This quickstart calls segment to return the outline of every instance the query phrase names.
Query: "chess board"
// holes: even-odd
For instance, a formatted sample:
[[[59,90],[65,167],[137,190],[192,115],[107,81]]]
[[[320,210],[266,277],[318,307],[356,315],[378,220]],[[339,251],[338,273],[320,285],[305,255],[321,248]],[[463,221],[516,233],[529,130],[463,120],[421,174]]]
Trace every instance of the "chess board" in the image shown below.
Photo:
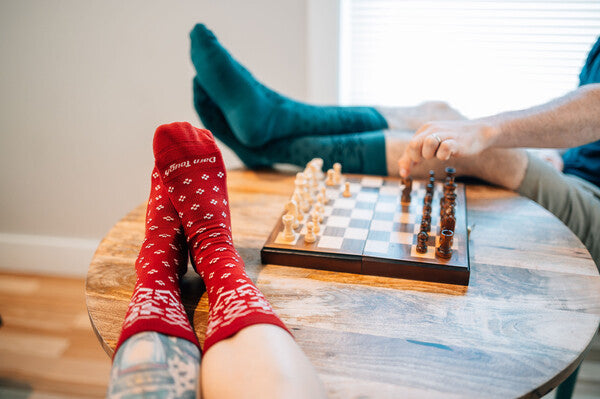
[[[421,254],[416,251],[417,237],[419,231],[427,180],[414,180],[410,204],[399,203],[403,187],[401,179],[358,175],[344,175],[344,180],[350,183],[351,198],[342,196],[343,184],[327,187],[328,202],[324,206],[323,219],[313,244],[304,241],[308,219],[306,214],[295,231],[296,237],[292,242],[283,240],[283,225],[281,216],[261,251],[262,263],[275,264],[361,274],[385,276],[464,285],[468,285],[470,272],[465,187],[463,183],[457,183],[455,216],[456,224],[450,260],[436,257],[435,249],[439,239],[440,200],[443,195],[443,186],[441,182],[435,182],[432,209],[431,229],[426,253]]]

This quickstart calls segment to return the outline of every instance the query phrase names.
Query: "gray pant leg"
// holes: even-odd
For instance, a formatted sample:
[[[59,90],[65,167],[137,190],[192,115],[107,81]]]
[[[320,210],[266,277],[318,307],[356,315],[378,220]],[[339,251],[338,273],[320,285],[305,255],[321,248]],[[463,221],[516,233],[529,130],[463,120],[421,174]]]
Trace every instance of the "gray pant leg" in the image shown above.
[[[598,268],[600,269],[600,188],[584,180],[574,176],[561,173],[545,162],[528,153],[528,166],[524,179],[517,191],[520,194],[538,203],[556,216],[579,238],[589,251]]]

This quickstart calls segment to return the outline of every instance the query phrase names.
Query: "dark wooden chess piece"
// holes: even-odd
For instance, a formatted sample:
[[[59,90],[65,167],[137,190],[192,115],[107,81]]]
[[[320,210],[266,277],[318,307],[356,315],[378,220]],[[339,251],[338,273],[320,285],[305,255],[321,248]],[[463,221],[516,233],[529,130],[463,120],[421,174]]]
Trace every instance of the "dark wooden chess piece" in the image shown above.
[[[412,182],[413,182],[411,177],[410,176],[403,179],[403,183],[405,186],[402,192],[401,201],[401,203],[406,204],[411,202]]]
[[[431,228],[431,221],[430,217],[428,218],[424,215],[422,218],[420,226],[420,230],[421,232],[424,231],[428,233],[430,232]]]
[[[417,238],[417,243],[416,250],[417,252],[422,254],[427,252],[427,242],[429,237],[427,232],[422,230],[418,233]]]
[[[427,214],[431,214],[432,208],[430,204],[429,203],[425,203],[423,207],[423,215]]]
[[[432,183],[428,183],[426,186],[426,194],[431,194],[429,195],[433,196],[434,190],[434,184]]]
[[[456,220],[454,215],[452,214],[451,214],[444,217],[442,223],[442,230],[448,230],[454,232],[455,230],[455,226]]]
[[[436,249],[436,256],[443,259],[450,259],[452,255],[452,243],[454,232],[449,230],[442,230],[440,234],[440,240],[439,245]]]

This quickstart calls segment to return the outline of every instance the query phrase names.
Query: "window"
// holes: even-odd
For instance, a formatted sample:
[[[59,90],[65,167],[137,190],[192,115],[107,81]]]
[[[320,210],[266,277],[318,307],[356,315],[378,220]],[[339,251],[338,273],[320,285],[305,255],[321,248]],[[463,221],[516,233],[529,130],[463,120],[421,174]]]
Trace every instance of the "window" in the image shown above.
[[[578,76],[586,56],[600,33],[600,1],[513,0],[395,0],[340,0],[340,68],[339,97],[342,104],[412,105],[427,100],[445,100],[469,117],[476,117],[511,109],[523,108],[545,102],[575,88],[578,84]]]

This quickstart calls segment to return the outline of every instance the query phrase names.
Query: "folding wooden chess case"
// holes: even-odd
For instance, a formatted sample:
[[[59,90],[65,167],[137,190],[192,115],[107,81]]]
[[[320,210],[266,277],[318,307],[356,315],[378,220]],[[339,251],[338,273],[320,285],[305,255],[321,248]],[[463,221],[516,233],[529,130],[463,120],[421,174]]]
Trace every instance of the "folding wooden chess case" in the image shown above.
[[[468,240],[465,185],[457,182],[455,212],[456,222],[452,247],[452,257],[446,260],[436,257],[435,249],[439,240],[440,199],[443,195],[443,182],[435,182],[432,209],[431,230],[426,254],[416,253],[417,235],[419,231],[427,180],[414,180],[410,204],[401,204],[402,181],[398,178],[357,175],[344,175],[345,181],[350,182],[351,198],[342,197],[343,184],[327,187],[328,203],[324,206],[325,210],[316,241],[310,244],[305,242],[307,214],[296,231],[296,239],[290,243],[282,239],[283,224],[280,217],[261,251],[262,263],[371,275],[392,277],[464,285],[468,285],[470,270]]]

